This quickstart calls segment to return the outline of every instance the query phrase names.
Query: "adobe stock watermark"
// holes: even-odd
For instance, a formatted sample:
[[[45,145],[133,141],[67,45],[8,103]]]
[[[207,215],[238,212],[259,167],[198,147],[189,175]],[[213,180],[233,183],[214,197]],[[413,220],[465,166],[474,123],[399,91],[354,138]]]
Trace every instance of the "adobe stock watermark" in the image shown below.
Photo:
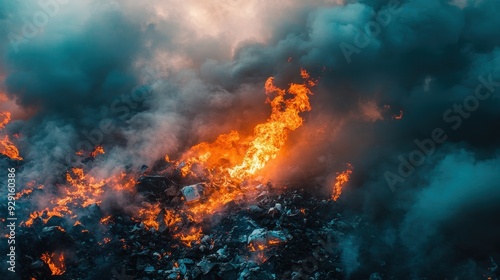
[[[9,32],[7,36],[11,46],[15,53],[19,52],[19,47],[23,44],[28,43],[30,39],[34,38],[40,34],[45,26],[49,23],[50,19],[56,17],[59,13],[63,5],[67,5],[71,0],[37,0],[37,6],[38,10],[34,12],[31,17],[23,17],[22,20],[23,24],[18,32]],[[116,10],[120,8],[119,2],[112,0],[106,5],[111,9]]]
[[[383,28],[387,27],[391,22],[394,15],[398,14],[401,10],[401,4],[399,0],[391,0],[384,9],[380,10],[375,14],[374,19],[366,23],[364,27],[364,31],[356,27],[356,33],[353,38],[353,42],[352,44],[345,42],[346,41],[341,42],[339,46],[348,64],[350,64],[352,60],[351,55],[358,54],[371,43],[373,39],[379,36]]]
[[[38,0],[37,4],[39,8],[32,16],[31,18],[27,17],[22,18],[23,23],[24,23],[19,32],[15,33],[10,31],[7,36],[13,49],[17,53],[19,50],[19,45],[27,43],[31,39],[35,38],[48,23],[49,23],[49,19],[54,17],[60,12],[61,5],[65,5],[69,3],[69,0]]]
[[[439,126],[430,132],[430,137],[422,140],[416,138],[414,142],[417,148],[405,156],[399,155],[397,158],[399,162],[397,173],[386,171],[384,176],[388,185],[392,192],[396,191],[395,187],[397,183],[402,183],[415,172],[416,168],[424,164],[426,158],[431,156],[435,151],[437,146],[447,141],[448,137],[444,129]],[[479,75],[478,79],[479,83],[476,87],[474,93],[469,95],[464,98],[462,104],[454,104],[451,108],[446,110],[443,114],[443,119],[445,123],[450,124],[452,130],[458,130],[462,125],[464,119],[468,119],[472,113],[478,110],[480,103],[489,99],[498,87],[500,87],[500,82],[493,81],[492,74],[485,78]]]

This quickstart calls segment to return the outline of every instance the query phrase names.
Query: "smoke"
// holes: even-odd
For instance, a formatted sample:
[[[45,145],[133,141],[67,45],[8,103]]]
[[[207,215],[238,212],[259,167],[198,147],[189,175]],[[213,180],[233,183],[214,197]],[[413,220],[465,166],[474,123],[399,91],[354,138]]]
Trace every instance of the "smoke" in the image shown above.
[[[498,256],[500,229],[493,217],[499,212],[498,169],[500,135],[495,128],[500,120],[499,103],[495,90],[500,80],[500,20],[496,14],[500,7],[498,1],[423,1],[275,1],[271,4],[263,1],[149,1],[145,3],[134,1],[42,1],[58,4],[48,10],[46,22],[34,16],[45,8],[32,0],[0,5],[1,34],[5,39],[0,46],[0,89],[10,100],[0,99],[0,108],[22,108],[8,128],[13,133],[21,133],[20,148],[25,161],[21,176],[23,183],[45,177],[43,184],[50,184],[70,166],[83,164],[78,158],[67,156],[99,144],[105,146],[106,157],[93,163],[92,172],[103,178],[125,170],[137,172],[143,164],[152,165],[167,154],[175,157],[199,141],[212,141],[220,134],[234,129],[250,134],[254,125],[265,120],[269,114],[263,89],[266,77],[275,76],[277,84],[284,85],[296,81],[301,67],[308,70],[319,83],[311,99],[313,110],[304,115],[305,125],[289,137],[287,147],[276,161],[270,163],[267,176],[279,181],[292,181],[324,186],[327,193],[332,176],[350,162],[354,167],[353,179],[340,200],[354,215],[363,215],[364,225],[356,235],[341,244],[343,260],[353,276],[366,277],[377,271],[401,277],[439,275],[443,277],[467,277],[477,274],[477,263],[491,256]],[[442,128],[447,137],[411,174],[391,188],[384,174],[391,172],[398,177],[399,155],[407,158],[416,147],[414,140],[432,139],[432,130]],[[478,107],[464,115],[457,111],[454,104],[467,108],[479,85],[492,88],[491,97],[478,103]],[[442,270],[434,270],[435,263],[442,263]]]

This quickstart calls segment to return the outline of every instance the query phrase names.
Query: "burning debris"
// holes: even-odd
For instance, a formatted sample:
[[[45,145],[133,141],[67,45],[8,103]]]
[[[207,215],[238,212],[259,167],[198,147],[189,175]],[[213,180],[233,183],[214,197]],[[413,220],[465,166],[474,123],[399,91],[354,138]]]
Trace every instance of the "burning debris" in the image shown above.
[[[275,188],[270,184],[261,184],[256,178],[269,161],[275,158],[284,145],[289,132],[298,128],[303,121],[299,114],[312,109],[307,98],[316,82],[302,69],[303,84],[291,84],[287,90],[276,87],[271,77],[265,83],[266,94],[275,96],[270,102],[272,109],[271,116],[266,122],[256,126],[253,137],[242,137],[235,131],[219,136],[214,143],[203,143],[196,145],[174,162],[167,155],[164,162],[172,167],[165,169],[144,167],[135,181],[133,173],[120,172],[104,179],[93,170],[80,167],[68,168],[64,180],[50,188],[56,195],[50,202],[51,206],[32,212],[22,224],[30,246],[23,246],[24,253],[23,266],[23,277],[39,279],[60,275],[70,278],[95,278],[96,273],[105,274],[117,267],[125,267],[133,276],[157,279],[276,279],[277,275],[294,279],[301,270],[293,270],[304,260],[304,244],[314,244],[335,232],[331,227],[331,219],[337,219],[332,201],[305,199],[303,193]],[[331,277],[343,271],[337,263],[337,253],[328,255],[330,262],[319,265],[309,272],[316,277]],[[121,192],[130,203],[130,210],[119,207],[100,208],[104,194]],[[110,263],[110,269],[105,272],[91,272],[83,268],[98,260]],[[89,154],[92,159],[105,153],[101,145]],[[29,197],[38,183],[30,182],[24,197]],[[351,171],[337,178],[339,186],[346,183]],[[330,214],[315,215],[320,210]],[[335,189],[337,199],[341,189]],[[85,152],[76,152],[83,157]]]
[[[206,216],[200,223],[189,217],[188,208],[196,202],[187,203],[180,207],[173,206],[166,203],[143,205],[137,219],[133,213],[116,212],[109,215],[95,205],[87,206],[83,209],[88,214],[72,225],[67,218],[53,216],[45,222],[41,221],[24,228],[24,235],[28,236],[23,259],[23,276],[38,279],[45,279],[52,275],[62,275],[69,279],[89,279],[98,275],[84,268],[96,261],[109,263],[108,270],[99,272],[100,277],[113,277],[112,271],[124,267],[129,275],[134,275],[137,279],[302,279],[296,277],[317,277],[314,279],[330,279],[341,276],[343,269],[338,258],[337,239],[353,226],[341,226],[336,204],[332,201],[317,199],[301,191],[280,192],[270,186],[264,187],[267,194],[257,199],[228,205],[212,216]],[[305,269],[302,263],[308,260],[317,262],[317,266]],[[64,251],[74,253],[67,257]]]
[[[0,65],[0,179],[7,187],[1,188],[4,228],[2,250],[9,253],[3,267],[18,274],[1,275],[33,280],[54,279],[371,279],[499,279],[500,226],[494,213],[500,213],[500,166],[499,99],[500,76],[499,1],[424,1],[333,0],[307,1],[147,1],[77,1],[65,6],[56,0],[32,1],[10,1],[0,9],[4,38]]]
[[[348,164],[347,165],[348,169],[340,173],[336,176],[335,181],[333,187],[333,192],[332,199],[335,201],[339,198],[342,193],[342,190],[344,186],[349,180],[349,178],[352,173],[352,169],[353,169],[352,165]]]
[[[9,135],[2,135],[4,127],[11,121],[11,116],[10,112],[0,112],[0,155],[4,155],[13,160],[24,160],[22,159],[24,158],[20,157],[19,151],[12,141]]]
[[[52,275],[62,275],[65,273],[65,269],[64,256],[62,253],[54,253],[50,254],[48,253],[44,253],[40,258],[49,268],[51,272]]]

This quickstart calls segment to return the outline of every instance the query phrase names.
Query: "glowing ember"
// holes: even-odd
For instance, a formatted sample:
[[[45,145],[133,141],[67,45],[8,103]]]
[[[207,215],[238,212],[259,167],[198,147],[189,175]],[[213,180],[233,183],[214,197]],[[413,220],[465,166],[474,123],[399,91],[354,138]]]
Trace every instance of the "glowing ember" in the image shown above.
[[[111,219],[111,215],[106,217],[105,217],[101,219],[100,218],[100,222],[104,224],[105,223],[106,223]]]
[[[12,143],[7,135],[5,135],[2,140],[0,137],[0,154],[6,155],[8,157],[15,160],[21,160],[23,159],[20,155],[18,150],[16,146]]]
[[[252,243],[248,245],[248,248],[250,252],[254,252],[261,251],[265,250],[267,247],[263,244],[256,244]]]
[[[64,274],[66,270],[65,266],[65,262],[64,255],[61,253],[56,253],[48,254],[50,253],[45,253],[41,255],[41,260],[48,265],[52,273],[52,275],[60,275]]]
[[[56,206],[51,210],[48,208],[43,209],[45,210],[39,211],[35,211],[31,213],[29,219],[23,223],[27,226],[31,226],[33,223],[35,219],[39,218],[45,223],[52,217],[63,217],[67,214],[71,215],[73,213],[65,206]]]
[[[66,193],[66,197],[63,199],[61,199],[56,203],[60,205],[63,204],[65,205],[74,200],[80,200],[83,207],[96,203],[100,203],[100,198],[103,192],[102,187],[106,184],[106,180],[98,180],[91,176],[85,174],[82,168],[72,168],[72,172],[74,176],[72,176],[70,172],[66,173],[66,179],[69,184],[68,188],[65,188]]]
[[[94,159],[97,155],[101,154],[105,154],[104,148],[101,146],[97,146],[91,154],[91,155]]]
[[[333,192],[332,199],[335,201],[339,198],[342,193],[342,190],[345,185],[349,180],[350,176],[352,173],[352,169],[353,169],[352,165],[348,164],[347,165],[348,169],[338,174],[335,180],[335,182],[333,186]]]
[[[400,110],[400,111],[399,115],[394,115],[393,118],[397,120],[399,120],[403,118],[403,110]]]
[[[175,237],[182,241],[186,246],[191,247],[193,242],[199,243],[200,240],[203,235],[202,232],[201,228],[193,227],[186,233],[181,233],[174,236]]]
[[[98,179],[86,174],[82,168],[73,168],[65,174],[67,183],[59,186],[61,191],[64,195],[59,196],[50,201],[52,205],[56,205],[52,209],[46,208],[40,211],[34,211],[24,223],[27,226],[31,226],[36,218],[41,218],[45,224],[51,216],[65,217],[67,214],[73,219],[77,217],[70,209],[74,209],[80,207],[86,207],[94,203],[98,205],[101,203],[104,187],[108,185],[115,190],[130,191],[136,183],[130,175],[128,178],[124,172],[106,179]]]
[[[155,228],[157,231],[159,228],[159,224],[158,217],[161,210],[160,206],[156,204],[156,205],[147,204],[145,207],[139,210],[139,216],[142,222],[146,227],[147,229],[151,228]]]
[[[167,210],[164,216],[164,221],[167,226],[171,228],[178,224],[182,222],[182,220],[181,216],[176,213],[172,211],[169,211]],[[176,230],[176,228],[173,229]]]

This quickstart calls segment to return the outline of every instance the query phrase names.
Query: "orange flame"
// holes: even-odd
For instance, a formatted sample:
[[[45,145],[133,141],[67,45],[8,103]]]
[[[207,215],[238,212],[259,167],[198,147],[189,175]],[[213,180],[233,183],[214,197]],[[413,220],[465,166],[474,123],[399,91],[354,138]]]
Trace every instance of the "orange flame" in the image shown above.
[[[2,138],[4,139],[0,138],[0,154],[2,154],[12,159],[17,160],[23,160],[22,156],[21,158],[17,148],[10,140],[8,135],[6,135]],[[0,129],[3,129],[11,120],[11,116],[10,112],[0,112]]]
[[[186,246],[190,247],[192,246],[192,242],[199,242],[202,236],[203,236],[201,228],[196,227],[192,227],[189,231],[185,233],[181,233],[176,235],[174,235],[174,237],[179,238]]]
[[[9,135],[5,135],[3,139],[0,139],[0,154],[6,155],[8,157],[15,160],[22,160],[23,158],[21,157],[17,148],[10,140],[8,136]]]
[[[271,104],[271,114],[267,121],[256,126],[252,137],[248,139],[240,137],[239,133],[235,131],[218,136],[215,142],[211,143],[204,142],[194,146],[189,150],[176,162],[176,166],[183,176],[192,176],[200,178],[209,178],[211,183],[209,192],[215,192],[205,202],[192,206],[189,210],[198,219],[204,215],[212,213],[227,203],[234,200],[243,193],[239,186],[244,180],[255,178],[268,162],[276,158],[285,145],[289,132],[296,130],[304,123],[300,114],[311,110],[308,96],[313,94],[309,88],[316,85],[316,81],[312,80],[307,72],[303,68],[300,73],[305,82],[301,84],[291,83],[287,89],[282,89],[274,85],[274,78],[270,76],[265,83],[265,91],[267,95],[275,94],[273,99],[268,98],[267,103]]]
[[[103,191],[102,187],[106,184],[106,180],[98,180],[91,176],[85,174],[82,168],[72,168],[71,170],[74,175],[73,177],[70,173],[66,173],[66,179],[70,186],[65,189],[66,193],[66,197],[58,201],[57,204],[66,204],[74,200],[82,200],[82,206],[85,207],[92,204],[100,202],[100,196],[102,195]]]
[[[97,155],[101,154],[105,154],[104,148],[101,146],[97,146],[91,154],[91,155],[94,159]]]
[[[61,253],[56,253],[48,254],[50,253],[45,253],[41,255],[41,260],[46,263],[49,267],[52,273],[52,275],[60,275],[64,274],[66,270],[65,266],[65,262],[64,255]]]
[[[11,113],[9,112],[0,112],[0,129],[3,129],[11,120]]]
[[[36,218],[41,218],[44,224],[45,223],[53,216],[58,217],[64,217],[65,214],[72,214],[71,210],[69,210],[67,206],[62,205],[58,205],[51,210],[48,208],[46,208],[40,211],[34,211],[34,212],[30,214],[30,216],[26,222],[23,223],[27,226],[31,226]]]
[[[268,161],[276,157],[285,144],[289,131],[295,130],[302,125],[303,120],[299,115],[299,113],[311,110],[308,95],[312,94],[306,84],[291,84],[288,91],[276,87],[273,82],[274,78],[270,77],[266,82],[265,87],[267,94],[276,93],[277,95],[270,103],[272,107],[272,113],[267,122],[256,126],[254,132],[254,138],[249,147],[241,164],[229,170],[231,177],[240,181],[254,174],[265,166]],[[301,74],[304,79],[309,79],[309,74],[302,69]],[[287,91],[294,98],[285,99]],[[308,85],[314,85],[314,82],[308,80]]]
[[[147,229],[151,228],[155,228],[157,231],[159,228],[159,224],[158,217],[161,210],[160,206],[158,204],[152,205],[147,204],[150,206],[146,206],[146,207],[139,210],[139,216],[146,227]]]
[[[182,220],[181,216],[177,214],[172,211],[166,211],[166,212],[163,219],[164,219],[164,223],[169,227],[173,227],[178,224],[182,222]]]
[[[350,176],[352,173],[352,165],[348,164],[347,165],[348,169],[338,174],[336,178],[335,182],[333,186],[333,192],[332,199],[335,201],[339,198],[342,193],[343,188],[345,185],[349,180]]]
[[[111,215],[108,216],[100,219],[100,222],[104,224],[108,222],[111,218]]]
[[[60,185],[60,191],[64,194],[57,197],[50,201],[52,205],[56,205],[52,209],[46,208],[40,211],[34,211],[24,223],[27,226],[31,226],[36,218],[40,217],[45,224],[51,216],[56,216],[62,217],[73,214],[71,210],[75,207],[86,207],[94,203],[100,205],[105,186],[109,185],[112,189],[120,191],[128,191],[132,190],[135,184],[135,180],[131,176],[127,176],[124,172],[114,175],[106,179],[98,179],[86,174],[82,168],[73,168],[66,173],[66,178],[67,184]],[[70,218],[76,218],[76,214]]]

